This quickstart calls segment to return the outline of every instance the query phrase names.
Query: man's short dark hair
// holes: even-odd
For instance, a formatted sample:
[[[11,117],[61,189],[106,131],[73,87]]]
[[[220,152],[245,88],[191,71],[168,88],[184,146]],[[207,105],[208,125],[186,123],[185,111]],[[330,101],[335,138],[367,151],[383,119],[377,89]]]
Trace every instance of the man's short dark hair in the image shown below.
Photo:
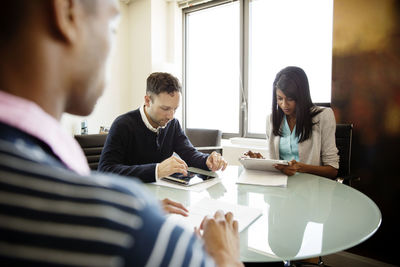
[[[20,31],[23,27],[27,27],[27,18],[32,7],[32,5],[36,5],[39,3],[35,1],[17,0],[13,0],[9,1],[4,1],[1,3],[0,16],[0,47],[5,43],[10,42]],[[97,0],[80,0],[82,6],[86,12],[90,15],[95,13],[97,9]]]
[[[26,16],[28,16],[29,5],[33,2],[32,1],[14,0],[12,1],[5,1],[1,4],[2,6],[0,10],[0,46],[6,42],[10,41],[20,30],[24,25]]]
[[[165,92],[169,94],[173,94],[176,92],[181,92],[181,85],[178,79],[172,75],[168,73],[160,72],[155,72],[150,75],[147,79],[147,84],[146,93],[149,94],[155,94],[157,95],[163,92]]]

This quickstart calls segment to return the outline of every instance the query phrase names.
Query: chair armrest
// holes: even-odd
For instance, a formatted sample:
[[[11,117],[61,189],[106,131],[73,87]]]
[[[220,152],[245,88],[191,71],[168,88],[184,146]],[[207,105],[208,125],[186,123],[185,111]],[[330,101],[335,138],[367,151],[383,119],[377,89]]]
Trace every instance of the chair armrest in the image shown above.
[[[222,148],[222,146],[206,146],[202,147],[195,147],[196,149],[200,151],[203,150],[221,150]]]
[[[210,154],[214,151],[218,152],[218,153],[222,154],[222,146],[206,146],[204,147],[195,147],[197,150],[203,153],[207,153]]]

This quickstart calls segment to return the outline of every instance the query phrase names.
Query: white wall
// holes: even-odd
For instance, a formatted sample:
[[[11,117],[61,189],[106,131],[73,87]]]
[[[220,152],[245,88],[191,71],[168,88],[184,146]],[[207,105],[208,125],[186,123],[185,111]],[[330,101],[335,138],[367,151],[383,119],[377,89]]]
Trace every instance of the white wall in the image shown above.
[[[151,36],[152,58],[152,72],[160,71],[169,72],[176,76],[181,80],[182,76],[182,16],[181,9],[178,8],[176,2],[163,0],[151,0],[152,5],[151,16]]]
[[[167,72],[172,74],[182,81],[182,14],[181,9],[178,8],[176,1],[168,0],[151,0],[151,59],[152,67],[151,72]],[[176,112],[175,117],[181,121],[182,117],[182,104]]]
[[[129,72],[130,80],[129,84],[131,93],[131,103],[127,110],[135,109],[143,103],[146,85],[146,79],[151,72],[151,57],[152,53],[151,40],[151,0],[135,0],[129,4],[128,8],[129,18],[129,30],[128,34],[129,36],[131,56],[125,59],[130,61],[131,67]]]
[[[98,133],[100,126],[110,126],[115,118],[119,115],[139,107],[143,102],[147,77],[151,72],[160,71],[170,72],[182,80],[182,14],[175,1],[155,0],[133,0],[127,5],[120,2],[120,22],[109,60],[108,83],[103,95],[99,100],[92,114],[86,117],[82,117],[65,114],[62,118],[61,122],[64,128],[72,134],[80,134],[80,122],[87,119],[89,134]],[[182,117],[179,109],[177,117]]]

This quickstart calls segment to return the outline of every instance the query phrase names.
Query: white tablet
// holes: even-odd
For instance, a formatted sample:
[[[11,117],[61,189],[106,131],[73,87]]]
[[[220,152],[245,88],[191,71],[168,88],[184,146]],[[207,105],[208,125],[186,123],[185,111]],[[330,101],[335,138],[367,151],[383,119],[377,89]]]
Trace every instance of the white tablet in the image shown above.
[[[277,164],[288,165],[288,161],[284,160],[267,159],[249,158],[239,158],[239,162],[244,166],[244,168],[251,170],[272,171],[279,171],[273,166]]]

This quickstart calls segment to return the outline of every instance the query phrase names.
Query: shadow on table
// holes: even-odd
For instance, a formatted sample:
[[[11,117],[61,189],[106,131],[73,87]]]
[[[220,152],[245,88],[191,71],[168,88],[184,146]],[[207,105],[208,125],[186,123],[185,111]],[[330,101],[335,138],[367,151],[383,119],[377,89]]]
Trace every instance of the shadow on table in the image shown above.
[[[260,267],[264,266],[269,267],[280,267],[284,266],[283,262],[267,262],[269,263],[263,262],[250,262],[248,263],[244,262],[245,267]]]

